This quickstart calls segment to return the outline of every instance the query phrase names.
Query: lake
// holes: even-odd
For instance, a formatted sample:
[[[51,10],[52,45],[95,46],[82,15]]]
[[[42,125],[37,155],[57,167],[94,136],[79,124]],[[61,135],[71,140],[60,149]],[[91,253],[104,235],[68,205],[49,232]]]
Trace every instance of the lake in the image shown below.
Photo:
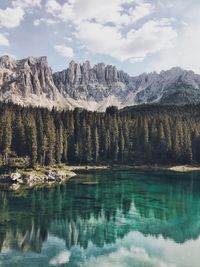
[[[153,172],[106,170],[96,172],[92,171],[80,174],[66,184],[57,185],[51,188],[38,188],[16,192],[0,191],[0,267],[43,267],[52,266],[83,267],[200,267],[200,173]]]

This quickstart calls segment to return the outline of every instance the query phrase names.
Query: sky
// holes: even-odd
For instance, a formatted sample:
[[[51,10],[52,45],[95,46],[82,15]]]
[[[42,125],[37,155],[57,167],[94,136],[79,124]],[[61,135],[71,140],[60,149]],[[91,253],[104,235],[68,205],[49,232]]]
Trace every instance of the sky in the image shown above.
[[[88,59],[93,64],[101,62],[114,65],[132,75],[136,75],[145,72],[159,71],[171,68],[177,66],[200,73],[200,0],[154,0],[0,0],[0,55],[10,55],[18,59],[24,58],[30,56],[47,56],[50,65],[54,71],[62,70],[66,68],[71,60],[81,63]]]

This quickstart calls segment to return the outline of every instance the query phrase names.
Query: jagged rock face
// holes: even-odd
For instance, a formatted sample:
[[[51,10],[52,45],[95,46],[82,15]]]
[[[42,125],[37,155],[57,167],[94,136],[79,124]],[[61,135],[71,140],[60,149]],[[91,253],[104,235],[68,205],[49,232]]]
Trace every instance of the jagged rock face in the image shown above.
[[[0,76],[1,92],[4,93],[9,91],[13,93],[19,93],[24,97],[30,94],[41,95],[39,94],[45,93],[49,98],[53,99],[56,94],[56,89],[52,78],[52,74],[51,70],[48,66],[47,59],[46,57],[36,58],[31,57],[26,59],[20,60],[16,60],[12,59],[6,56],[0,58]]]
[[[20,60],[16,60],[8,56],[0,57],[0,100],[7,101],[12,101],[12,102],[24,105],[44,106],[50,108],[54,106],[69,107],[67,101],[64,101],[54,83],[52,75],[52,69],[48,66],[47,57],[41,57],[37,58],[31,57],[24,59]]]
[[[115,105],[122,107],[133,105],[158,102],[162,104],[177,104],[196,103],[200,102],[200,76],[191,71],[182,70],[181,68],[173,68],[167,71],[163,71],[159,74],[155,72],[147,74],[145,73],[136,77],[132,77],[122,71],[117,70],[114,66],[107,65],[106,67],[104,63],[100,63],[91,68],[89,61],[87,61],[81,65],[73,61],[69,64],[69,68],[61,72],[57,72],[53,74],[53,77],[55,84],[61,93],[66,97],[70,97],[77,100],[77,102],[86,101],[90,103],[93,101],[97,102],[96,108],[99,110],[105,110],[106,107],[110,105]]]
[[[110,65],[106,66],[104,63],[100,63],[91,68],[89,61],[84,62],[82,65],[73,61],[69,64],[69,68],[60,72],[53,73],[53,78],[56,86],[63,95],[69,96],[77,100],[94,101],[100,102],[105,98],[111,95],[122,97],[120,96],[124,94],[124,89],[130,88],[129,89],[133,88],[132,78],[122,71],[118,71],[115,67]]]
[[[20,60],[13,59],[8,56],[4,56],[0,58],[0,100],[7,101],[12,101],[19,104],[26,105],[42,106],[50,108],[54,106],[58,108],[68,108],[72,109],[76,107],[85,108],[92,110],[104,111],[109,106],[114,105],[120,108],[128,106],[148,103],[175,104],[200,103],[200,76],[191,71],[187,71],[180,68],[175,68],[159,73],[154,72],[149,74],[145,73],[136,77],[132,77],[113,66],[100,63],[92,67],[88,60],[82,64],[71,61],[67,69],[53,74],[48,64],[46,57],[35,58],[31,57]]]
[[[134,78],[138,82],[139,86],[142,90],[136,90],[137,92],[135,99],[136,103],[140,104],[141,103],[145,103],[158,102],[164,104],[184,104],[191,103],[191,99],[186,97],[183,102],[181,95],[187,94],[191,94],[191,89],[194,90],[195,95],[198,95],[198,98],[195,98],[193,102],[199,103],[200,99],[200,76],[191,71],[187,71],[177,67],[171,69],[167,71],[163,71],[159,74],[155,72],[148,74],[143,74],[139,76]],[[180,91],[179,97],[175,99],[173,97],[175,92]],[[170,99],[174,101],[169,101]],[[165,101],[166,98],[168,101]]]

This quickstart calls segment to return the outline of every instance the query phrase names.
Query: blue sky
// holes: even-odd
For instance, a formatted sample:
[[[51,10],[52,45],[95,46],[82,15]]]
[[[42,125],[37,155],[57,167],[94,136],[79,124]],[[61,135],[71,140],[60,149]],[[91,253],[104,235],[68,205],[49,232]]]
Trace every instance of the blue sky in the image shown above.
[[[200,0],[194,0],[93,0],[0,0],[0,55],[8,54],[20,59],[29,56],[48,56],[49,63],[54,71],[61,70],[67,67],[71,60],[82,62],[86,60],[90,60],[92,64],[100,62],[116,65],[119,69],[123,69],[130,74],[135,75],[144,72],[158,71],[176,66],[193,70],[200,73]]]

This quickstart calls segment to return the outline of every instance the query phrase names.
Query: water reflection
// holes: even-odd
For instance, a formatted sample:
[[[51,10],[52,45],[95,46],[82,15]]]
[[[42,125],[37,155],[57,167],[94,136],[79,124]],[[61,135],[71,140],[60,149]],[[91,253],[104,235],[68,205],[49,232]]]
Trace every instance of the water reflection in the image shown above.
[[[169,245],[178,251],[181,246],[186,246],[191,241],[195,248],[200,242],[198,238],[200,234],[200,181],[197,174],[148,173],[136,173],[129,171],[124,172],[120,171],[92,173],[83,178],[73,180],[65,185],[59,185],[50,189],[36,189],[19,193],[0,192],[0,251],[0,266],[14,266],[16,257],[7,258],[10,251],[17,253],[17,258],[23,251],[23,258],[20,262],[21,266],[43,266],[69,264],[65,266],[80,266],[80,263],[86,266],[100,266],[108,261],[112,262],[112,266],[130,266],[134,259],[135,266],[141,262],[147,261],[149,265],[141,266],[166,266],[161,264],[174,264],[173,254],[171,250],[167,249]],[[158,248],[160,246],[173,258],[172,263],[166,260]],[[38,257],[27,263],[26,256],[29,260],[32,252],[37,253]],[[119,263],[124,257],[130,260],[124,265]],[[95,184],[82,183],[84,181],[91,181],[96,180]],[[147,259],[151,253],[151,262]],[[152,254],[156,257],[153,261]],[[150,252],[146,251],[147,247]],[[192,266],[196,266],[194,262]],[[156,262],[161,260],[161,263]]]

